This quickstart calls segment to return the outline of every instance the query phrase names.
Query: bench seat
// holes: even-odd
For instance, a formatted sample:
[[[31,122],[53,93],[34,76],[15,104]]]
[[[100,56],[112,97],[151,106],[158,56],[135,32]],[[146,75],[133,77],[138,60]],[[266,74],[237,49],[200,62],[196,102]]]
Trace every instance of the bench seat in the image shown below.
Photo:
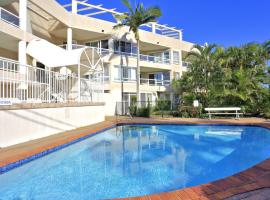
[[[237,107],[225,107],[223,108],[205,108],[205,112],[206,110],[208,115],[209,115],[209,119],[213,118],[212,117],[212,115],[235,115],[237,120],[238,118],[239,120],[239,115],[243,115],[244,114],[237,111],[241,111],[241,108]],[[231,111],[233,112],[230,112]]]

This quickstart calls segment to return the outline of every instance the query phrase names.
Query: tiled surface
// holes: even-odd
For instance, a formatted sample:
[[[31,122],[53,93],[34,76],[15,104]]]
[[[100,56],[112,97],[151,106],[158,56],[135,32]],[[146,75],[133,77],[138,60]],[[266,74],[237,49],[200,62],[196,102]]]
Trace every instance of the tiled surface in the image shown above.
[[[102,130],[112,127],[117,124],[134,124],[139,123],[160,124],[164,123],[177,124],[230,124],[253,125],[263,126],[270,128],[270,122],[263,119],[255,118],[242,119],[238,120],[230,119],[213,120],[199,119],[177,119],[173,118],[169,119],[153,118],[150,119],[140,118],[131,119],[127,118],[118,118],[112,117],[101,123],[81,128],[63,133],[32,141],[6,148],[0,149],[0,167],[8,166],[12,168],[15,165],[22,163],[22,161],[27,162],[51,152],[82,139]],[[254,197],[258,199],[265,196],[265,190],[258,190],[265,188],[270,188],[270,159],[240,173],[227,178],[210,183],[181,190],[177,190],[172,192],[168,192],[140,197],[126,198],[132,200],[210,200],[216,200],[237,197],[241,198],[237,195],[257,190]]]
[[[232,197],[227,198],[226,200],[240,200],[238,199],[245,200],[257,200],[255,199],[264,200],[269,200],[270,198],[270,188],[264,188],[256,190],[241,194],[237,195],[236,195]]]

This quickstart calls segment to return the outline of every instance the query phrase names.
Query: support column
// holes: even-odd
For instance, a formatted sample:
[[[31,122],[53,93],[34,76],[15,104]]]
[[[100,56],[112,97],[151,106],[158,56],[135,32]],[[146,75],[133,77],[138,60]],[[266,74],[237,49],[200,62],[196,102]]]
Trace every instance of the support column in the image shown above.
[[[72,13],[77,14],[77,0],[72,0]]]
[[[179,40],[183,41],[181,40],[183,40],[183,35],[182,31],[179,31]]]
[[[151,25],[152,25],[152,33],[156,34],[156,23],[153,22]]]
[[[72,41],[73,39],[72,36],[73,38],[72,33],[72,29],[69,27],[67,30],[67,50],[72,50]],[[77,14],[77,9],[78,3],[77,5],[77,0],[72,0],[72,12],[73,14]]]
[[[20,0],[19,3],[19,12],[20,24],[20,28],[21,30],[26,31],[27,27],[27,0]],[[26,52],[26,41],[22,40],[24,41],[19,41],[18,48],[18,60],[20,64],[25,65],[26,65],[27,61]]]
[[[173,105],[174,95],[173,91],[171,88],[170,94],[171,108],[172,109],[173,109]],[[174,77],[173,76],[173,70],[171,70],[170,73],[170,81],[172,81]]]
[[[114,41],[111,37],[108,42],[110,54],[111,53],[114,51]]]
[[[80,68],[80,64],[78,64],[78,102],[81,102],[81,77]]]
[[[25,40],[21,40],[18,44],[18,60],[20,65],[19,66],[19,71],[22,76],[21,76],[22,81],[17,89],[17,95],[21,101],[27,101],[28,91],[28,74],[26,65],[27,63],[26,45],[26,41]],[[27,0],[20,0],[19,3],[19,14],[20,22],[19,26],[22,31],[26,32],[27,30]]]
[[[26,41],[22,41],[24,40],[20,41],[19,40],[18,49],[18,60],[20,64],[25,65],[27,64],[26,48]]]
[[[170,55],[170,65],[173,65],[174,63],[174,58],[173,54],[174,50],[172,49],[169,51]]]
[[[27,0],[20,0],[19,3],[19,11],[20,25],[20,29],[24,30],[25,32],[27,28]]]
[[[72,30],[73,29],[69,28],[67,30],[67,50],[72,50],[72,43],[73,37]]]

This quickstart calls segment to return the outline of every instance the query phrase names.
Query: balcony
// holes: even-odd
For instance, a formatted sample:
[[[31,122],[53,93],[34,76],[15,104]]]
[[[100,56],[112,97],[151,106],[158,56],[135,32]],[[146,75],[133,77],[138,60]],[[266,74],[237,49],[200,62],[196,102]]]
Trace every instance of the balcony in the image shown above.
[[[141,78],[140,80],[140,84],[142,85],[153,86],[168,86],[172,83],[171,82],[170,80],[166,80],[150,79],[145,79]]]
[[[117,9],[110,9],[102,7],[102,3],[101,5],[96,5],[87,3],[87,1],[76,1],[75,4],[73,4],[69,3],[65,5],[61,5],[68,11],[71,12],[72,10],[72,5],[77,7],[78,6],[81,8],[77,11],[79,11],[77,14],[84,15],[87,17],[96,18],[96,16],[100,16],[100,15],[105,13],[110,14],[114,16],[115,14],[119,15],[124,14],[115,10]],[[144,30],[144,31],[163,36],[179,40],[182,40],[183,34],[182,35],[182,30],[179,30],[174,27],[169,27],[168,25],[164,25],[156,23],[152,23],[150,24],[142,25],[139,30]],[[105,18],[101,17],[100,19],[106,20],[107,22],[108,18],[107,17]],[[109,20],[111,22],[115,23],[115,20]],[[83,12],[79,12],[81,11],[85,11]]]
[[[25,103],[57,103],[80,102],[103,102],[103,74],[100,74],[95,78],[90,79],[80,78],[75,74],[70,74],[60,71],[53,71],[49,69],[44,69],[27,65],[20,64],[16,61],[0,57],[0,102]]]
[[[171,81],[169,80],[150,79],[146,79],[142,78],[140,80],[140,85],[149,86],[169,86],[171,85]],[[127,83],[131,83],[136,84],[136,80],[135,79],[127,78],[123,78],[123,82]],[[105,77],[104,75],[104,82],[106,82],[105,79],[106,79],[108,83],[110,79],[110,77],[109,76]],[[121,79],[114,79],[114,81],[119,83],[120,81],[121,83]]]
[[[156,63],[169,65],[170,63],[170,59],[167,59],[163,57],[154,56],[146,55],[142,55],[141,53],[140,58],[140,60],[143,61],[151,62]]]
[[[16,27],[19,27],[20,23],[20,18],[14,14],[8,11],[1,7],[0,8],[0,20],[1,20],[12,25]]]
[[[123,52],[107,49],[100,48],[87,46],[83,45],[73,44],[72,47],[72,49],[86,48],[86,47],[96,49],[98,53],[99,52],[102,57],[104,57],[110,54],[120,55],[132,57],[136,58],[137,56],[137,54],[127,52]],[[171,60],[164,57],[158,56],[154,56],[142,54],[140,54],[140,61],[144,61],[159,64],[163,64],[170,65],[171,61]],[[59,45],[59,47],[66,49],[67,49],[67,45]]]

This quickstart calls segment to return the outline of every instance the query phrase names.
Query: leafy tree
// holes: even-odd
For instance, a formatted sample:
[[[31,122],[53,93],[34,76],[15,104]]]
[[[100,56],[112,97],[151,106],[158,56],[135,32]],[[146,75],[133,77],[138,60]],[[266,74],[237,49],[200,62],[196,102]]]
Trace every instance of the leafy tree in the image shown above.
[[[241,106],[245,111],[254,115],[258,115],[264,113],[270,113],[269,69],[268,63],[270,58],[270,40],[262,44],[256,43],[251,43],[238,47],[231,47],[225,48],[215,45],[205,45],[203,46],[195,45],[187,57],[192,63],[187,72],[180,79],[173,82],[173,87],[175,91],[182,99],[184,105],[192,105],[193,99],[198,99],[204,107],[211,106]]]

